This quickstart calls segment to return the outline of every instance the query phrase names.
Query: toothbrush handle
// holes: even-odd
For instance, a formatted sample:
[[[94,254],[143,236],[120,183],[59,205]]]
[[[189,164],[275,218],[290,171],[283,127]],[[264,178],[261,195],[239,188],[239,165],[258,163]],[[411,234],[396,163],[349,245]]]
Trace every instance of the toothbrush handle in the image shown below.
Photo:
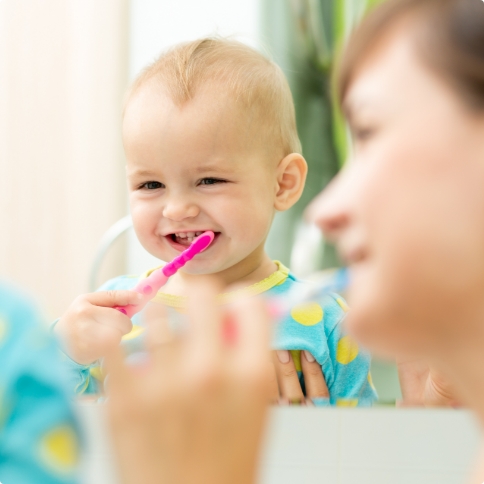
[[[182,267],[211,244],[214,238],[214,233],[211,231],[206,231],[201,235],[183,252],[169,263],[162,268],[155,271],[146,279],[142,280],[138,284],[133,290],[145,296],[145,300],[140,305],[130,305],[122,307],[116,307],[114,308],[131,318],[135,314],[143,309],[147,302],[152,299],[158,290],[167,282],[168,278],[174,274]]]
[[[143,309],[145,305],[149,302],[159,289],[168,282],[168,278],[164,273],[163,268],[155,271],[146,279],[143,280],[138,283],[133,290],[134,291],[146,296],[144,301],[137,305],[118,306],[114,308],[130,318]]]
[[[183,252],[169,263],[162,269],[164,274],[168,277],[172,276],[174,274],[188,262],[194,258],[200,251],[196,249],[196,247],[191,246]]]

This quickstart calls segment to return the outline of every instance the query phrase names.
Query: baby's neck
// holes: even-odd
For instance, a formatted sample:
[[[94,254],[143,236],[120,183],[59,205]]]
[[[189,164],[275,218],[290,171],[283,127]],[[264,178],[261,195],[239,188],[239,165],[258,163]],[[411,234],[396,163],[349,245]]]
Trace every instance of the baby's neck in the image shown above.
[[[264,251],[262,254],[253,254],[237,264],[223,271],[211,275],[217,284],[224,288],[235,284],[247,287],[252,285],[268,277],[277,270],[277,266]],[[179,272],[169,280],[168,284],[161,291],[171,294],[181,296],[187,296],[187,289],[191,281],[201,276]]]

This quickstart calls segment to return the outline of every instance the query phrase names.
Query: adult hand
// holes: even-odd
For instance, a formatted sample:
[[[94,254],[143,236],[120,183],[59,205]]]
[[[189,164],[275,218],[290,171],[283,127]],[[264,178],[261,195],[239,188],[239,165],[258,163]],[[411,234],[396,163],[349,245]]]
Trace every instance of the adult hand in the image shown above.
[[[215,289],[206,282],[192,286],[188,312],[189,328],[182,336],[172,336],[162,320],[150,324],[148,330],[148,360],[142,367],[126,367],[120,348],[113,344],[104,360],[109,379],[107,387],[109,412],[117,457],[124,483],[205,484],[246,484],[255,482],[256,466],[268,404],[269,373],[267,369],[267,354],[269,346],[269,321],[262,301],[252,298],[227,310],[215,304]],[[228,319],[236,329],[236,337],[229,344],[224,336],[223,325]]]
[[[66,353],[75,361],[80,364],[89,364],[104,356],[107,347],[120,344],[122,336],[130,332],[132,328],[131,320],[113,307],[118,306],[123,306],[142,303],[144,300],[143,296],[133,291],[120,290],[93,293],[82,295],[75,299],[66,312],[57,323],[54,330],[64,344]]]
[[[329,398],[329,391],[320,365],[310,353],[306,351],[301,351],[301,368],[304,378],[306,393],[305,399],[299,380],[295,364],[290,352],[286,350],[273,351],[273,360],[274,370],[271,388],[273,401],[278,401],[282,404],[294,402],[305,402],[312,405],[313,399]]]
[[[449,407],[453,407],[460,406],[452,387],[443,374],[428,364],[425,360],[417,358],[407,358],[397,360],[398,371],[403,400],[399,406]]]

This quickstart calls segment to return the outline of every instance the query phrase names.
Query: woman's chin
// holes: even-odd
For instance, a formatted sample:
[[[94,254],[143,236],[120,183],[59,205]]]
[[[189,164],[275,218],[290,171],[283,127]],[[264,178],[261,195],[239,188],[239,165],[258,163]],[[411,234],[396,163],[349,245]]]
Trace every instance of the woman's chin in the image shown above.
[[[350,309],[351,309],[345,321],[346,329],[368,348],[388,356],[387,346],[386,346],[384,334],[388,332],[391,321],[388,316],[390,309],[388,305],[389,301],[384,295],[385,289],[379,282],[380,280],[370,264],[360,263],[350,268],[350,286],[347,292],[347,298]]]
[[[354,308],[361,300],[365,301],[369,296],[372,300],[371,294],[377,292],[372,289],[374,280],[371,268],[367,263],[361,262],[356,264],[352,264],[349,268],[349,279],[350,283],[346,293],[348,302],[351,308]]]

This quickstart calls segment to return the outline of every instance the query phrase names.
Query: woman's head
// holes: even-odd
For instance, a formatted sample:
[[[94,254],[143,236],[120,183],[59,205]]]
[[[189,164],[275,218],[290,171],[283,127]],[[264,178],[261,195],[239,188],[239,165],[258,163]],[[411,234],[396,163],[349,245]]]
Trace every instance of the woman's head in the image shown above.
[[[410,36],[417,56],[429,68],[449,82],[469,108],[477,111],[484,110],[484,7],[480,1],[472,0],[395,0],[384,3],[369,15],[352,37],[339,66],[336,79],[340,101],[343,102],[351,83],[365,59],[381,42],[399,27],[403,27]]]
[[[462,321],[478,321],[482,317],[484,286],[484,3],[476,0],[390,0],[371,14],[356,32],[344,54],[339,73],[339,93],[353,136],[353,153],[347,166],[311,208],[311,214],[337,245],[352,270],[352,284],[349,296],[353,309],[348,321],[354,331],[377,348],[429,350],[439,338],[448,340],[463,332]]]

